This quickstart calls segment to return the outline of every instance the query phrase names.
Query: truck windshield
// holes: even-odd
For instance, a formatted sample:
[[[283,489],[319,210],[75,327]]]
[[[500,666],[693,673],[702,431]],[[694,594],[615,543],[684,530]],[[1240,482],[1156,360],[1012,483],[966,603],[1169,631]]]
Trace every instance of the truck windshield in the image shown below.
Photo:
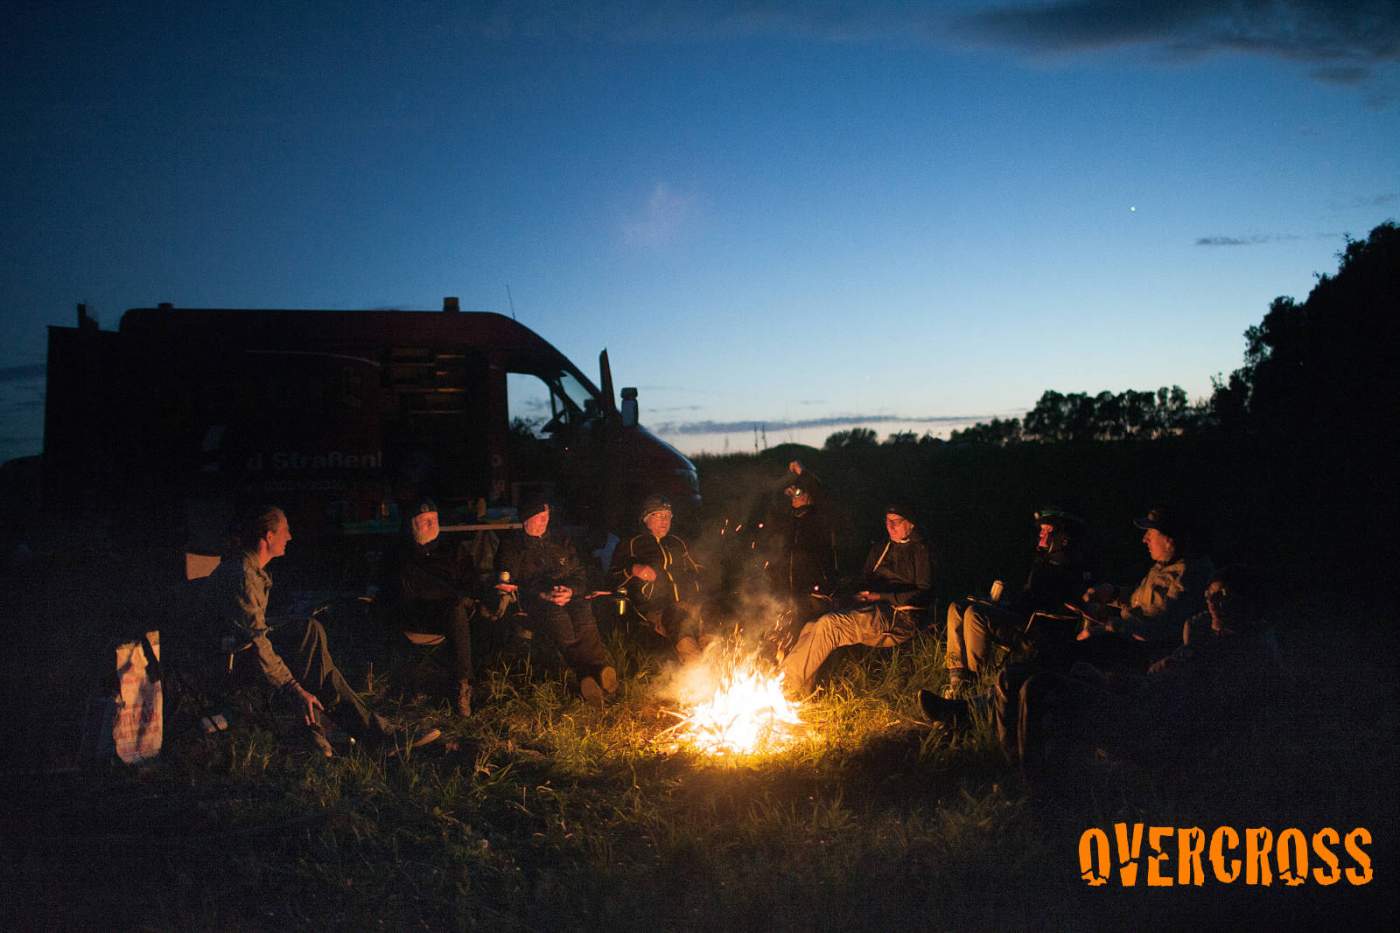
[[[566,371],[546,375],[513,372],[507,373],[507,390],[509,417],[512,425],[524,427],[537,437],[581,424],[599,413],[598,405],[591,392],[575,377]]]

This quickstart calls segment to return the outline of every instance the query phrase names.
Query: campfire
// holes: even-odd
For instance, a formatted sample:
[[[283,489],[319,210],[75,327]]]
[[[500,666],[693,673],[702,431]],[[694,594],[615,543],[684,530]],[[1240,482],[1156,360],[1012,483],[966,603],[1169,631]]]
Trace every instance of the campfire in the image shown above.
[[[710,756],[720,757],[768,752],[781,748],[798,735],[803,724],[799,714],[799,705],[785,697],[782,690],[782,674],[765,672],[755,654],[741,655],[737,648],[707,662],[688,676],[689,683],[683,688],[683,698],[691,700],[685,712],[671,712],[681,720],[662,734],[671,734],[678,746],[685,746]]]

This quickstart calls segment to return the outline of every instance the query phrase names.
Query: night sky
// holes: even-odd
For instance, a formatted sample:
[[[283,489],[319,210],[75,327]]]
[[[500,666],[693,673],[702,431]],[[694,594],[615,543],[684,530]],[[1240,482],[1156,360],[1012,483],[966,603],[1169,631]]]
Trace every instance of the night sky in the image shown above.
[[[1400,215],[1400,3],[1390,2],[1141,2],[759,3],[12,4],[0,35],[4,140],[0,197],[0,458],[39,451],[45,325],[74,323],[74,303],[85,300],[109,330],[133,306],[435,309],[452,294],[468,309],[512,311],[591,374],[605,345],[620,383],[641,386],[643,421],[684,444],[687,424],[765,421],[775,440],[787,420],[1016,414],[1049,388],[1066,392],[1182,385],[1195,397],[1240,362],[1244,332],[1279,294],[1303,298],[1351,237]]]

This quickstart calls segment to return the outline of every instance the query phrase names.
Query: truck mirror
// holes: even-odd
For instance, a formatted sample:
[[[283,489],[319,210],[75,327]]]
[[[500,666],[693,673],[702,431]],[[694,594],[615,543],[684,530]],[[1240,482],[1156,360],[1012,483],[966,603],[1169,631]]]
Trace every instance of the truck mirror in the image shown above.
[[[634,387],[626,387],[622,389],[621,420],[623,428],[637,427],[639,421],[638,390]]]

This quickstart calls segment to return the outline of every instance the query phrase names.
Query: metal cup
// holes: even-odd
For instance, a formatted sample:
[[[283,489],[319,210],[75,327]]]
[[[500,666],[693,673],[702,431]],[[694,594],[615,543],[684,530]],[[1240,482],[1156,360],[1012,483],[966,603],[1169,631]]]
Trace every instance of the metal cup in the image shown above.
[[[994,603],[999,603],[1003,593],[1004,587],[1003,581],[999,580],[994,580],[990,588],[990,600]]]

